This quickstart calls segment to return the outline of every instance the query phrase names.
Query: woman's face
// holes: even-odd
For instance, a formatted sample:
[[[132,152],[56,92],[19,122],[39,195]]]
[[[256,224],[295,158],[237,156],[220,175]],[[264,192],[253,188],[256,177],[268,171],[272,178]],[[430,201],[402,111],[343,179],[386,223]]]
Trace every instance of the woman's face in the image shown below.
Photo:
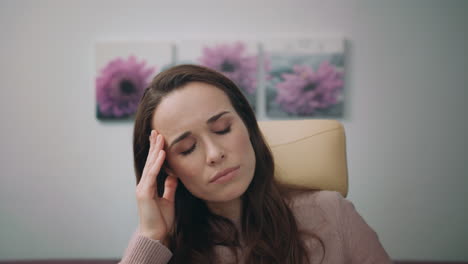
[[[229,201],[240,197],[248,187],[253,177],[255,169],[255,154],[250,140],[248,131],[239,115],[238,115],[224,92],[212,85],[200,82],[192,82],[187,84],[182,88],[172,92],[163,99],[157,108],[153,116],[152,127],[164,136],[165,142],[166,157],[169,167],[166,172],[179,178],[189,191],[195,196],[205,201],[218,202]]]

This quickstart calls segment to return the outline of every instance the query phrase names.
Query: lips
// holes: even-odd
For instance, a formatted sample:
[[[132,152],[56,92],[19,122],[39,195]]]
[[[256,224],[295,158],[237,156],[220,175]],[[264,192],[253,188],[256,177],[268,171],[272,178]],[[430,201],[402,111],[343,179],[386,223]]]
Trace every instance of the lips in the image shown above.
[[[209,183],[212,183],[228,175],[230,175],[231,172],[234,172],[240,168],[240,166],[235,166],[237,167],[232,167],[221,171],[217,173],[210,179]]]

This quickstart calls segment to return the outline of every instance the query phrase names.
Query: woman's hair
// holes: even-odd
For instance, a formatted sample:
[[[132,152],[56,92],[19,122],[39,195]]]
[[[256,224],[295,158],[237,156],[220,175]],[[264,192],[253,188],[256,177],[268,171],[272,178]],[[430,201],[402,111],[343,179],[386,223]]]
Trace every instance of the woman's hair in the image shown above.
[[[211,213],[204,201],[192,195],[179,180],[175,198],[175,221],[172,230],[169,235],[169,247],[173,253],[173,257],[170,263],[215,263],[213,247],[219,245],[229,247],[233,253],[240,247],[240,236],[242,236],[243,248],[246,263],[305,263],[307,259],[307,253],[299,232],[295,217],[285,201],[283,187],[274,180],[274,163],[272,154],[260,130],[254,113],[248,102],[239,89],[232,81],[220,73],[204,67],[193,65],[179,65],[159,73],[152,81],[142,97],[136,114],[133,141],[134,161],[137,183],[140,181],[149,149],[149,136],[152,129],[151,121],[157,107],[163,98],[177,89],[181,89],[190,82],[201,82],[210,84],[222,90],[228,97],[230,102],[248,130],[251,143],[255,153],[256,165],[253,179],[242,197],[241,234],[236,230],[235,226],[229,219]],[[158,176],[158,193],[160,197],[164,187],[163,183],[167,175],[162,168]]]

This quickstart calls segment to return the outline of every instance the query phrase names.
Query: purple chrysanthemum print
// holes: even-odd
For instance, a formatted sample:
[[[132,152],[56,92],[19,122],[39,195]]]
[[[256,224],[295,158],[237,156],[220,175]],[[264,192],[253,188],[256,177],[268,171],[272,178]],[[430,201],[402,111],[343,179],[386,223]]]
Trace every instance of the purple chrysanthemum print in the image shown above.
[[[96,79],[96,94],[98,107],[101,115],[107,117],[122,117],[130,115],[136,112],[137,107],[140,100],[148,83],[148,79],[155,71],[155,67],[145,67],[146,61],[137,62],[136,56],[131,56],[127,59],[117,58],[111,61],[101,70],[100,74]]]
[[[229,44],[219,44],[212,47],[203,47],[202,55],[199,59],[200,64],[218,71],[221,72],[229,78],[248,94],[252,94],[255,92],[257,84],[257,56],[246,54],[246,44],[240,42]]]
[[[342,72],[339,71],[327,61],[323,61],[316,72],[308,65],[297,65],[293,66],[293,73],[288,73],[282,74],[283,81],[276,84],[277,94],[276,101],[284,111],[292,114],[307,115],[313,114],[317,109],[325,109],[338,103],[338,97],[342,87],[343,87]]]

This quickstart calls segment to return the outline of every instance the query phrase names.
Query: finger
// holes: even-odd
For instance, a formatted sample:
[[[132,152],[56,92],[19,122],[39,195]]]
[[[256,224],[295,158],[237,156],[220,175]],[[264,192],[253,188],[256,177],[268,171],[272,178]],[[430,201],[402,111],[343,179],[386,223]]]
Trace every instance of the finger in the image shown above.
[[[162,134],[158,134],[156,138],[155,149],[156,152],[159,152],[162,148],[163,150],[164,144],[164,139]]]
[[[153,139],[155,132],[155,130],[151,130],[150,137],[149,135],[149,140],[150,144],[149,153],[151,152],[153,148],[153,144],[151,143],[153,143]]]
[[[165,186],[164,191],[163,198],[169,200],[170,202],[174,202],[175,198],[176,188],[177,190],[178,181],[176,177],[172,176],[168,176],[165,181]]]
[[[156,151],[156,147],[158,143],[158,138],[159,136],[157,131],[153,130],[150,136],[150,146],[147,157],[146,164],[151,164],[154,160],[158,151],[157,149]]]
[[[158,175],[163,163],[164,163],[165,155],[165,154],[164,150],[159,150],[159,152],[155,162],[148,172],[147,179],[147,186],[153,188],[157,187],[157,179],[156,181],[157,175]]]
[[[148,155],[147,160],[147,164],[144,166],[150,168],[154,167],[155,163],[157,160],[161,150],[162,150],[164,145],[163,137],[162,135],[159,135],[155,136],[156,140],[153,140],[153,148],[152,152]]]
[[[161,148],[162,135],[158,135],[157,131],[153,130],[150,137],[150,148],[142,174],[142,180],[146,182],[148,182],[148,180],[150,180],[148,176],[149,172],[154,165],[156,159],[159,152],[162,147]]]
[[[147,158],[145,164],[145,166],[149,163],[151,159],[149,158],[152,153],[153,153],[155,139],[156,137],[156,133],[158,133],[154,130],[151,130],[151,132],[149,138],[149,149],[147,154]]]

